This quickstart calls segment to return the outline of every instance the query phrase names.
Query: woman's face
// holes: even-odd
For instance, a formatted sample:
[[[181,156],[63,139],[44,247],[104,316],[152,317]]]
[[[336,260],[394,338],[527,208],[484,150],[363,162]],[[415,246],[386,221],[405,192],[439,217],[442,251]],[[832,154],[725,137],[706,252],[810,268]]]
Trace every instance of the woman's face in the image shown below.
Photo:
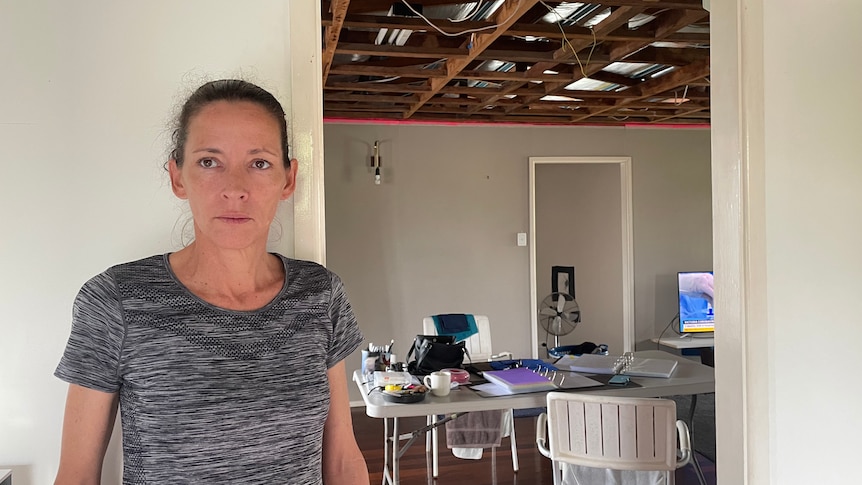
[[[189,122],[182,169],[177,167],[175,159],[169,163],[173,191],[179,198],[188,200],[194,219],[196,241],[204,240],[224,249],[243,249],[259,244],[265,245],[270,225],[275,216],[279,201],[287,198],[294,192],[297,162],[292,162],[290,169],[284,166],[278,121],[256,103],[219,101],[205,106]]]

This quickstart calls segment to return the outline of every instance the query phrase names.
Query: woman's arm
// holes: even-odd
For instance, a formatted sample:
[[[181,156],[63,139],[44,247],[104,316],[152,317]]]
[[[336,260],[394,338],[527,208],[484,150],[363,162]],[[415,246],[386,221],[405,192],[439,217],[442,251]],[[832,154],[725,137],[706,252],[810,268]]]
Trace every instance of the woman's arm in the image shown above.
[[[323,442],[323,480],[325,484],[335,484],[364,485],[369,484],[369,477],[366,462],[356,442],[352,424],[344,362],[342,361],[328,370],[328,376],[330,392],[330,407],[328,417],[325,424]]]
[[[117,394],[98,391],[71,384],[67,396],[62,435],[60,463],[55,485],[99,485],[101,478],[102,465],[112,431],[117,409]]]

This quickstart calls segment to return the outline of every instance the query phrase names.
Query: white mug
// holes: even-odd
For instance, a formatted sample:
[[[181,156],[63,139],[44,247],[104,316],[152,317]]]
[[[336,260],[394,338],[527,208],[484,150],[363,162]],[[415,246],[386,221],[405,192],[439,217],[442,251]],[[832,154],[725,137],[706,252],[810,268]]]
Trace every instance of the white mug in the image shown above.
[[[428,387],[435,396],[446,396],[450,393],[451,379],[451,375],[449,372],[441,371],[436,371],[424,377],[423,380],[424,384]]]

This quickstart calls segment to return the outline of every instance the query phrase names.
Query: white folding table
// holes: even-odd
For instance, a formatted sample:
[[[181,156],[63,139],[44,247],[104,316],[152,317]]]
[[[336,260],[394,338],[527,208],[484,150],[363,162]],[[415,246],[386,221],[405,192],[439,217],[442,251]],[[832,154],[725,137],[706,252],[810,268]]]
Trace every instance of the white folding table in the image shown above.
[[[371,417],[384,419],[385,451],[383,484],[398,485],[400,452],[398,418],[438,415],[449,416],[459,413],[474,411],[545,407],[546,393],[542,392],[495,397],[482,397],[468,388],[453,390],[448,396],[440,397],[429,394],[421,403],[399,404],[385,401],[379,391],[372,391],[361,372],[357,369],[352,377],[361,392],[366,408],[366,414]],[[654,378],[632,377],[632,381],[641,387],[586,389],[572,390],[568,392],[589,392],[610,395],[638,397],[664,397],[676,395],[690,395],[715,392],[714,369],[683,357],[661,351],[642,351],[633,353],[637,357],[671,359],[680,362],[670,378]],[[426,430],[422,428],[414,431],[414,438]]]

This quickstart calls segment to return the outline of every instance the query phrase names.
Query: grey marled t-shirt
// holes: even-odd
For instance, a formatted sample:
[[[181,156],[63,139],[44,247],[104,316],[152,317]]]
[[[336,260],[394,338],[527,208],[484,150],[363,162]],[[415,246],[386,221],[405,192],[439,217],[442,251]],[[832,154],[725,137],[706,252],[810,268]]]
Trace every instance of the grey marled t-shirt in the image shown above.
[[[266,306],[256,311],[234,311],[216,307],[194,296],[178,281],[168,265],[168,255],[160,255],[113,267],[85,283],[74,304],[71,336],[55,374],[67,382],[110,393],[118,392],[123,433],[124,484],[321,484],[322,435],[329,404],[326,371],[356,349],[363,339],[339,278],[318,264],[282,257],[287,275],[281,292]]]

